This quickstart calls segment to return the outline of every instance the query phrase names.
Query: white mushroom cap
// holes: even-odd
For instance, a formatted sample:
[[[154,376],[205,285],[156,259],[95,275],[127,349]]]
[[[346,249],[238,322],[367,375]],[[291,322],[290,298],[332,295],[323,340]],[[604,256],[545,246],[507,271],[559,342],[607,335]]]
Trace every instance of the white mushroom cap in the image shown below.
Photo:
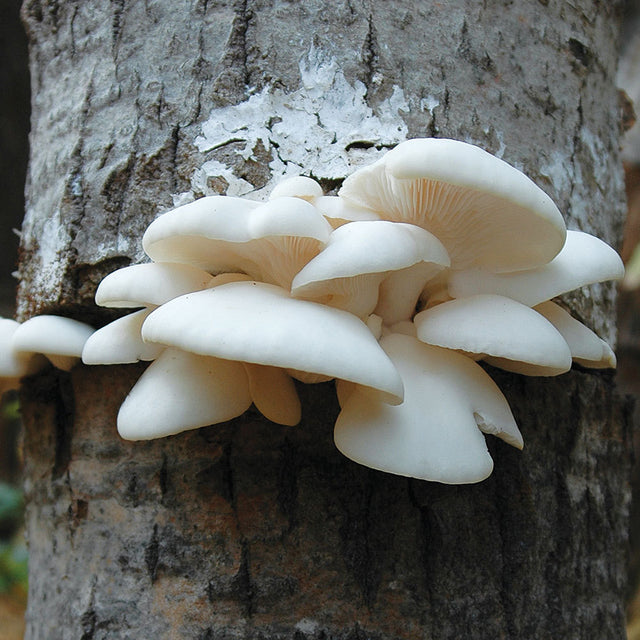
[[[502,360],[511,361],[506,368],[529,375],[556,375],[568,371],[571,366],[571,352],[563,337],[549,321],[531,308],[503,296],[484,294],[445,302],[417,314],[414,319],[419,340],[431,344],[483,356],[493,356],[491,361],[501,367]]]
[[[96,331],[87,339],[82,352],[82,359],[85,364],[92,365],[104,365],[134,363],[141,360],[147,361],[156,359],[166,346],[143,342],[141,334],[142,324],[155,307],[129,314],[110,323],[104,327]]]
[[[131,440],[153,439],[175,434],[187,430],[227,421],[244,413],[252,403],[245,369],[241,363],[202,356],[174,349],[166,349],[145,371],[130,392],[119,410],[117,421],[118,432],[124,439]]]
[[[293,426],[299,423],[301,419],[301,404],[292,379],[282,368],[246,363],[245,367],[248,377],[251,397],[257,409],[267,418],[275,423],[287,426]]]
[[[478,293],[492,293],[506,296],[530,306],[535,306],[554,297],[583,286],[597,282],[621,279],[624,274],[624,266],[620,257],[611,247],[597,237],[578,231],[568,231],[565,245],[560,253],[549,263],[532,270],[495,274],[475,269],[451,273],[449,284],[449,291],[453,297],[459,298]]]
[[[402,401],[402,383],[397,372],[365,324],[350,313],[315,303],[291,298],[287,292],[276,286],[255,282],[235,282],[177,298],[160,307],[149,316],[142,328],[143,339],[173,346],[199,354],[320,374],[351,380],[384,392],[390,401]]]
[[[378,302],[380,284],[390,272],[406,269],[420,263],[425,263],[417,279],[408,274],[405,279],[413,285],[400,292],[403,274],[398,274],[399,283],[389,288],[389,295],[395,294],[394,302],[387,305],[393,309],[403,305],[413,309],[425,282],[449,265],[449,259],[446,251],[438,239],[428,232],[414,225],[384,221],[360,221],[344,225],[333,231],[325,248],[297,274],[292,283],[292,293],[297,297],[321,300],[330,305],[347,310],[361,317],[366,317],[375,309]]]
[[[13,339],[15,332],[20,325],[17,321],[5,318],[0,318],[0,394],[12,389],[18,389],[20,378],[27,375],[33,374],[46,364],[46,360],[40,356],[35,356],[31,353],[27,353],[16,351],[13,345]]]
[[[319,211],[324,215],[334,229],[352,221],[380,220],[380,216],[370,209],[356,206],[345,199],[337,196],[322,196],[314,200],[314,204]]]
[[[497,272],[533,268],[550,261],[562,248],[565,238],[565,226],[561,214],[549,196],[520,171],[479,148],[459,141],[432,138],[410,140],[400,144],[374,164],[357,171],[346,179],[338,195],[354,205],[371,209],[386,219],[411,223],[425,228],[440,239],[448,251],[454,269],[481,268]]]
[[[377,400],[357,386],[341,395],[342,410],[335,426],[335,442],[340,452],[356,462],[381,471],[428,480],[454,484],[482,481],[492,472],[493,464],[481,431],[497,435],[516,447],[522,448],[522,438],[504,396],[482,368],[468,358],[455,352],[424,344],[409,336],[394,334],[383,337],[381,344],[399,370],[405,384],[405,401],[399,406],[389,406]]]
[[[212,276],[207,272],[192,266],[173,263],[146,263],[123,268],[109,274],[101,282],[97,289],[95,299],[98,305],[107,307],[126,308],[161,305],[173,298],[189,292],[205,289],[212,282]]]
[[[281,197],[296,197],[307,201],[313,203],[316,198],[323,196],[323,190],[319,183],[309,177],[303,176],[295,176],[281,181],[274,187],[269,197],[270,200]]]
[[[44,355],[58,368],[65,370],[70,370],[80,358],[85,342],[94,331],[92,327],[84,323],[64,317],[49,315],[34,316],[22,324],[14,331],[12,344],[15,351],[28,354],[39,353]]]
[[[165,214],[154,221],[144,233],[143,247],[152,260],[175,262],[196,266],[212,273],[243,271],[258,279],[288,287],[294,275],[312,257],[319,252],[331,233],[331,226],[314,206],[300,198],[282,197],[260,204],[240,200],[244,207],[236,199],[223,196],[213,196],[197,200]]]
[[[535,307],[536,311],[545,317],[561,334],[569,346],[574,361],[583,366],[591,368],[616,368],[616,357],[610,346],[586,326],[574,318],[566,311],[555,303],[548,301]]]

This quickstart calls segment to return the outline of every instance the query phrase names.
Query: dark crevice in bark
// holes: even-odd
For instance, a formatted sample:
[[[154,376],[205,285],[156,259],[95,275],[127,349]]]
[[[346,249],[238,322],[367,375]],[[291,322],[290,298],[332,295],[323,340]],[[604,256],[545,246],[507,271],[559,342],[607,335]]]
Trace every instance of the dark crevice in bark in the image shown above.
[[[52,471],[52,479],[57,479],[67,472],[72,453],[72,442],[75,413],[75,400],[73,387],[70,374],[62,371],[56,371],[55,380],[57,384],[57,389],[55,395],[55,437],[54,460]]]
[[[380,48],[379,50],[376,28],[375,30],[373,15],[369,13],[368,20],[368,29],[362,49],[361,55],[365,68],[363,81],[367,90],[365,96],[365,100],[371,97],[371,93],[374,92],[378,74],[379,74]]]
[[[126,498],[131,504],[135,509],[139,504],[139,494],[138,477],[136,472],[134,471],[129,478],[127,485],[126,494]]]
[[[178,124],[173,126],[171,132],[170,157],[171,169],[172,167],[171,175],[172,179],[171,184],[171,190],[174,194],[178,189],[178,176],[177,172],[178,164],[178,152],[180,140],[180,125]]]
[[[375,483],[367,471],[365,476],[349,497],[351,501],[343,503],[344,517],[340,531],[343,558],[350,571],[360,588],[365,605],[371,609],[375,602],[380,581],[381,573],[381,564],[384,554],[384,548],[377,546],[372,539],[378,516],[372,508],[373,493]]]
[[[79,8],[77,5],[73,7],[73,12],[71,17],[69,26],[70,30],[70,54],[73,59],[76,55],[76,50],[75,27],[75,22],[78,15]]]
[[[125,0],[111,0],[113,11],[111,29],[111,47],[113,59],[117,61],[120,42],[123,24],[123,17],[125,4]]]
[[[88,607],[81,616],[80,621],[82,632],[81,640],[93,640],[96,631],[97,619],[97,615],[95,609],[95,577],[94,579],[91,590],[90,601]]]
[[[247,541],[242,541],[240,566],[238,572],[232,582],[232,589],[237,598],[242,604],[244,608],[246,616],[250,618],[253,614],[254,610],[254,603],[255,589],[252,583],[250,569],[250,555]]]
[[[144,556],[148,574],[153,584],[157,578],[159,555],[159,548],[158,525],[154,524],[152,536],[145,549]]]
[[[286,439],[280,448],[282,461],[279,468],[278,487],[278,504],[282,512],[288,519],[288,527],[287,532],[291,532],[295,529],[297,522],[296,512],[297,508],[298,486],[297,487],[298,465],[297,461],[298,453],[296,446],[288,439]]]
[[[230,34],[226,44],[226,52],[221,62],[222,71],[213,84],[212,99],[218,106],[224,106],[241,102],[246,99],[247,89],[251,84],[251,75],[249,63],[249,44],[247,34],[253,15],[252,11],[248,8],[247,0],[235,0],[234,5],[234,11],[235,15],[232,22]]]
[[[168,459],[167,455],[164,451],[162,454],[162,463],[160,469],[158,478],[159,486],[161,493],[161,499],[164,503],[168,490],[169,486]]]

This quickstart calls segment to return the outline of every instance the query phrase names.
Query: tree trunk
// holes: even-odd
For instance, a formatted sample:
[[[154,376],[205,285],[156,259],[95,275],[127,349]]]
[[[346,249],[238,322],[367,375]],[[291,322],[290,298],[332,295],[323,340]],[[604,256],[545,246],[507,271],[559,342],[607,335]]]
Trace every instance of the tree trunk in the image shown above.
[[[496,470],[487,481],[471,486],[443,486],[368,470],[342,457],[332,444],[332,426],[338,410],[332,383],[301,387],[304,421],[296,428],[279,427],[250,412],[232,422],[146,443],[123,442],[114,430],[117,409],[144,366],[75,368],[70,375],[53,370],[28,380],[23,387],[30,584],[26,638],[217,638],[374,639],[623,638],[630,429],[628,411],[616,396],[611,374],[578,369],[557,378],[531,379],[490,370],[509,401],[527,443],[522,453],[491,441]],[[328,189],[337,187],[345,175],[405,137],[438,136],[474,142],[524,170],[556,200],[570,227],[590,231],[615,245],[624,212],[622,174],[618,154],[619,116],[614,81],[618,19],[616,3],[515,0],[438,2],[240,0],[236,2],[27,0],[22,10],[30,36],[33,107],[27,213],[23,227],[19,316],[53,311],[103,325],[110,317],[92,303],[95,286],[107,272],[142,259],[141,234],[151,220],[179,200],[214,192],[263,194],[282,173],[311,172]],[[574,312],[605,339],[615,340],[613,286],[585,289],[566,298]]]

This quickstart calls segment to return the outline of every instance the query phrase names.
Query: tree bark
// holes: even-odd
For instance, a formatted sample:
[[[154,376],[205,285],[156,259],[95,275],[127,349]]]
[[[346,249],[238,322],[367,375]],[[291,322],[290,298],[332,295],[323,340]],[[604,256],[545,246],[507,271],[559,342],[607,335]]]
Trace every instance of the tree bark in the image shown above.
[[[144,444],[120,441],[114,426],[118,407],[142,370],[142,366],[76,368],[69,374],[49,370],[23,384],[30,583],[26,638],[217,638],[374,639],[623,638],[630,432],[629,410],[616,396],[612,374],[578,369],[555,379],[531,379],[490,370],[511,404],[527,445],[522,453],[493,440],[494,475],[479,485],[453,487],[396,477],[357,466],[334,450],[331,431],[338,410],[332,383],[301,387],[304,421],[296,428],[278,427],[252,411],[231,422]],[[349,169],[370,161],[402,137],[437,136],[472,141],[522,169],[554,198],[571,227],[590,231],[615,245],[622,229],[623,185],[618,149],[619,115],[614,81],[619,7],[615,3],[546,1],[419,3],[400,0],[181,2],[27,0],[22,10],[30,37],[33,102],[30,173],[23,230],[19,316],[53,311],[103,325],[110,317],[92,303],[96,284],[108,271],[142,259],[140,240],[147,223],[172,205],[172,194],[187,198],[211,192],[259,191],[303,160],[326,188],[336,188]],[[615,341],[614,287],[603,284],[565,297],[573,312],[606,339]],[[310,111],[314,122],[305,139],[304,127],[277,128]],[[354,116],[355,137],[342,131],[336,121]],[[249,122],[220,138],[220,123]],[[264,112],[241,111],[257,104]]]

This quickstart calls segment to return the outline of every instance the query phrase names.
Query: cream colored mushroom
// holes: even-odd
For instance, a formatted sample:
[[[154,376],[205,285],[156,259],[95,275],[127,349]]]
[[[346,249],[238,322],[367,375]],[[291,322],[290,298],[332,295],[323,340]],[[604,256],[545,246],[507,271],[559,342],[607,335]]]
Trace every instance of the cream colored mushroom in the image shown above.
[[[571,352],[563,337],[553,325],[541,315],[527,306],[502,296],[485,294],[445,302],[417,314],[414,319],[418,339],[429,344],[459,350],[485,360],[502,368],[527,375],[552,376],[568,371],[571,366]]]
[[[160,307],[147,318],[142,329],[143,338],[199,354],[341,378],[380,390],[390,402],[402,401],[402,383],[395,369],[365,324],[350,313],[312,302],[294,299],[285,290],[269,284],[254,282],[235,282],[177,298]]]
[[[241,363],[198,355],[176,349],[166,349],[145,371],[130,392],[119,410],[117,421],[118,432],[124,438],[130,440],[152,439],[175,434],[187,430],[227,421],[244,413],[252,403],[247,375]]]
[[[408,335],[393,334],[382,337],[381,344],[399,371],[405,386],[405,398],[403,404],[391,406],[382,402],[369,391],[353,384],[341,397],[342,410],[337,420],[334,434],[336,446],[344,455],[363,465],[386,472],[445,483],[456,484],[482,481],[491,473],[493,466],[482,432],[496,435],[515,447],[522,448],[522,439],[507,402],[495,384],[478,364],[458,353],[422,343]]]
[[[453,140],[431,138],[410,140],[400,144],[374,164],[357,171],[346,179],[338,195],[352,205],[367,208],[385,219],[418,225],[433,233],[447,249],[454,269],[481,268],[495,272],[534,268],[553,259],[563,247],[566,231],[562,216],[549,196],[518,170],[476,146]]]
[[[320,301],[340,309],[344,309],[364,319],[374,311],[389,325],[407,318],[413,313],[418,298],[426,282],[449,265],[449,259],[446,251],[438,239],[428,232],[414,225],[384,221],[359,221],[344,225],[333,231],[325,248],[298,273],[292,283],[292,293],[297,297]]]
[[[280,197],[261,204],[220,196],[210,196],[180,207],[161,216],[148,227],[143,238],[143,247],[152,260],[176,262],[196,266],[212,273],[241,271],[256,279],[288,288],[294,276],[304,264],[319,252],[329,238],[331,227],[319,211],[303,199],[292,197]]]
[[[569,346],[573,360],[577,363],[588,368],[616,368],[616,356],[609,345],[586,326],[574,318],[565,310],[555,303],[548,301],[535,307],[536,311],[545,317],[558,331],[563,337]]]
[[[34,316],[15,329],[12,340],[12,347],[15,351],[28,357],[31,354],[42,354],[57,368],[69,371],[80,359],[85,342],[94,331],[89,325],[69,318],[51,315]]]
[[[96,291],[95,299],[97,304],[101,306],[119,308],[132,308],[146,306],[158,306],[177,296],[190,292],[206,288],[212,283],[212,277],[208,272],[189,265],[170,263],[155,262],[130,266],[115,271],[106,276],[100,283]]]
[[[549,263],[531,270],[519,271],[498,274],[476,269],[452,272],[449,279],[449,292],[456,299],[479,293],[497,294],[509,297],[529,306],[535,306],[554,297],[583,286],[597,282],[622,279],[624,272],[624,266],[620,257],[610,246],[596,237],[586,233],[577,231],[568,231],[565,244],[559,254]]]

